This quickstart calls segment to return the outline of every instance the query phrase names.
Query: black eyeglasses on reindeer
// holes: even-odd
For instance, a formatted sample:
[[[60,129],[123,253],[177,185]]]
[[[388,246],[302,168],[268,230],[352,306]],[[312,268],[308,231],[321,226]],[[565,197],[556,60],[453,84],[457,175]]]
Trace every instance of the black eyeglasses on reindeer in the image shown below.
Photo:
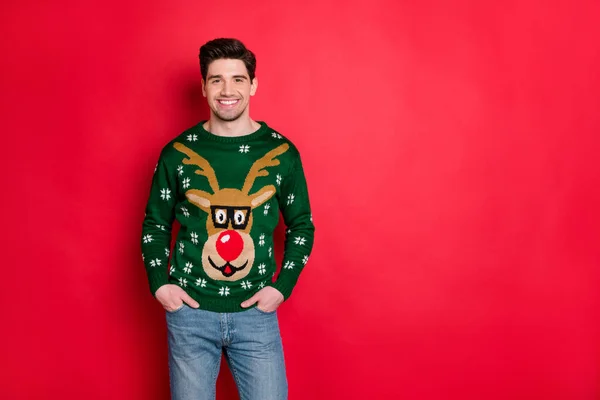
[[[215,228],[228,228],[230,223],[233,229],[245,229],[249,221],[251,207],[237,206],[227,206],[211,205],[211,212]]]

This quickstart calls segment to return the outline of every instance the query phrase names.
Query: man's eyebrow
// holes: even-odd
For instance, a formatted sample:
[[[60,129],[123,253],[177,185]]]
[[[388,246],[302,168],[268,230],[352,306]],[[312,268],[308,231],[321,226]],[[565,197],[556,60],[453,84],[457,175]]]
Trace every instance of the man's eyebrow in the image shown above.
[[[223,76],[221,75],[209,75],[207,78],[207,80],[214,79],[216,78],[223,79]],[[233,78],[236,78],[249,79],[246,75],[234,75]]]

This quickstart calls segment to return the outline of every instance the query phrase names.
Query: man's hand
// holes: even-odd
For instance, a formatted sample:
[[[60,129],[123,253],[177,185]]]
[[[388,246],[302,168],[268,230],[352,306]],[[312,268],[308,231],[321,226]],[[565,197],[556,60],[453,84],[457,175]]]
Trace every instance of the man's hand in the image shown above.
[[[242,308],[246,308],[250,307],[258,302],[257,309],[258,307],[261,311],[270,312],[274,312],[284,300],[283,294],[276,289],[270,286],[267,286],[257,292],[249,299],[241,303]]]
[[[198,308],[199,304],[193,299],[180,287],[174,284],[166,284],[158,288],[155,294],[157,300],[161,303],[165,310],[170,312],[174,311],[178,309],[182,306],[184,302],[190,306],[194,308]]]

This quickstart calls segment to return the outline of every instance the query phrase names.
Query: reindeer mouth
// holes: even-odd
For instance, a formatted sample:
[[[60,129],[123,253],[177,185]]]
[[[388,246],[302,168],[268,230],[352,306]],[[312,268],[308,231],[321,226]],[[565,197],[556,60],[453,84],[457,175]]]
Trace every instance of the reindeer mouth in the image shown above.
[[[208,260],[212,267],[220,271],[225,277],[229,277],[246,267],[248,263],[248,259],[241,267],[236,267],[231,264],[228,262],[222,266],[217,266],[210,257],[211,256],[208,256]]]

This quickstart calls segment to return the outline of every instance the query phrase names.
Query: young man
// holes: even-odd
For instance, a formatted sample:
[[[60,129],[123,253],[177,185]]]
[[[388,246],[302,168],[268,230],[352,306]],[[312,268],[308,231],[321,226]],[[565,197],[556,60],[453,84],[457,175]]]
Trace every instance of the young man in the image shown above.
[[[173,399],[214,399],[221,354],[225,355],[242,400],[278,400],[287,398],[287,383],[282,345],[276,311],[280,304],[289,297],[312,250],[314,232],[307,188],[299,152],[289,140],[263,122],[250,119],[249,100],[257,91],[256,58],[240,41],[233,39],[215,39],[202,46],[199,54],[203,88],[210,110],[210,118],[182,133],[163,148],[154,173],[144,221],[141,246],[151,292],[166,310],[168,333],[170,384]],[[280,210],[287,226],[283,265],[277,280],[273,282],[276,266],[274,255],[273,232],[278,223]],[[170,250],[171,227],[175,217],[181,225],[172,254]]]

